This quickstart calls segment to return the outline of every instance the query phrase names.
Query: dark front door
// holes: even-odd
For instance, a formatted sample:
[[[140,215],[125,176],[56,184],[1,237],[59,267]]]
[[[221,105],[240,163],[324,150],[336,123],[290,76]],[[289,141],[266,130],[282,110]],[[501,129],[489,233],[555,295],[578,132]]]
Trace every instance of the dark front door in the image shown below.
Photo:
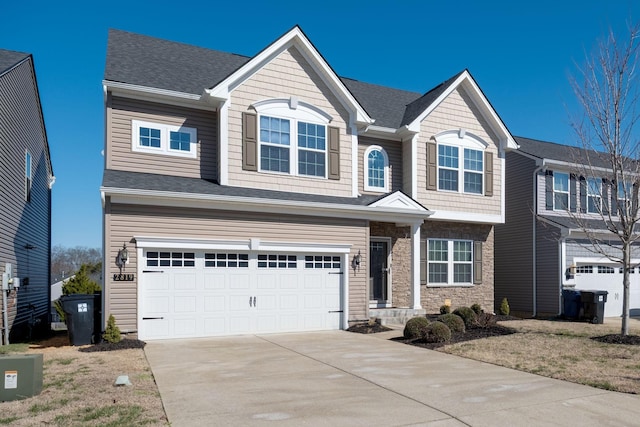
[[[387,281],[388,273],[388,242],[384,241],[370,241],[370,300],[380,302],[386,302],[388,299],[388,285]]]

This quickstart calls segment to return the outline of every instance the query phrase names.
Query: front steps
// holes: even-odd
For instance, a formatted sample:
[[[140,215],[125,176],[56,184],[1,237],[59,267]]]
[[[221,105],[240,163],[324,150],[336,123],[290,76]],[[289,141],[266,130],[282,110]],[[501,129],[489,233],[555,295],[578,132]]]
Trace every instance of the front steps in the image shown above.
[[[380,324],[384,326],[389,325],[403,325],[410,319],[417,316],[426,316],[426,309],[397,308],[371,308],[369,311],[369,317],[379,319]]]

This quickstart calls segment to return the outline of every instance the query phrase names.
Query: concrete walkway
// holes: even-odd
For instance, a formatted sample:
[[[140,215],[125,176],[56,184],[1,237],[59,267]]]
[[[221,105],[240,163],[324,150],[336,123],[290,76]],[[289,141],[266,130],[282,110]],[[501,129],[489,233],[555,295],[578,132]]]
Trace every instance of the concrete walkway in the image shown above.
[[[172,427],[190,426],[443,426],[623,426],[640,425],[640,398],[552,379],[394,342],[387,339],[398,332],[368,335],[337,331],[297,334],[284,334],[149,342],[145,349]]]

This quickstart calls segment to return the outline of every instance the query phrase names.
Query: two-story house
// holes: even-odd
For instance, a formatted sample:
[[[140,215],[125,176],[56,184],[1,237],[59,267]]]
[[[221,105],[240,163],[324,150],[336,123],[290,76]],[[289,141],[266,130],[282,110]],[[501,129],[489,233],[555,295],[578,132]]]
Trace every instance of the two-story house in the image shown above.
[[[350,323],[388,315],[410,316],[436,310],[448,301],[453,307],[477,303],[489,310],[494,309],[493,268],[494,225],[504,222],[504,153],[518,146],[468,71],[463,71],[423,95],[339,77],[297,25],[251,58],[115,30],[110,30],[104,84],[106,116],[105,170],[101,190],[104,203],[105,315],[113,314],[122,331],[135,331],[144,339],[348,328]]]
[[[495,227],[496,256],[495,295],[498,302],[506,296],[512,311],[523,315],[544,316],[561,314],[563,310],[562,289],[601,290],[608,292],[604,316],[620,316],[622,312],[623,288],[623,267],[607,256],[621,257],[620,242],[607,228],[604,220],[616,222],[619,212],[629,201],[638,198],[632,186],[616,185],[607,154],[526,138],[515,137],[520,148],[507,154],[506,167],[506,222]],[[631,282],[630,309],[632,314],[640,314],[640,268],[632,267],[630,278]],[[640,261],[640,246],[634,245],[631,263],[637,265]],[[592,243],[596,238],[599,244]]]
[[[31,54],[0,49],[0,272],[6,288],[0,294],[3,309],[0,321],[5,344],[11,340],[25,337],[39,327],[48,332],[50,280],[51,212],[51,190],[54,178],[33,59]]]

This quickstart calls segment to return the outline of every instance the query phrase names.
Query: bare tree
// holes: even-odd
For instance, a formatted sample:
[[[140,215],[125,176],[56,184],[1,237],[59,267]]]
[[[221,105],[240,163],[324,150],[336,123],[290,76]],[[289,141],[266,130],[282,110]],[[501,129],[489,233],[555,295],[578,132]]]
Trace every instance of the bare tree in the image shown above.
[[[579,185],[586,195],[581,197],[581,207],[570,214],[588,240],[592,251],[623,265],[623,305],[621,335],[628,335],[629,327],[630,272],[634,244],[640,237],[637,229],[638,219],[638,190],[640,182],[639,143],[637,126],[639,117],[638,95],[640,89],[637,72],[640,56],[639,34],[640,26],[628,27],[628,36],[619,39],[612,29],[598,44],[593,54],[587,56],[586,64],[578,69],[577,76],[570,80],[582,111],[581,117],[571,122],[583,150],[576,152],[572,162],[578,164],[576,175],[582,177]]]
[[[69,248],[59,245],[55,245],[51,251],[51,279],[53,283],[68,277],[76,273],[82,265],[86,264],[95,268],[103,260],[100,249],[78,246]]]

